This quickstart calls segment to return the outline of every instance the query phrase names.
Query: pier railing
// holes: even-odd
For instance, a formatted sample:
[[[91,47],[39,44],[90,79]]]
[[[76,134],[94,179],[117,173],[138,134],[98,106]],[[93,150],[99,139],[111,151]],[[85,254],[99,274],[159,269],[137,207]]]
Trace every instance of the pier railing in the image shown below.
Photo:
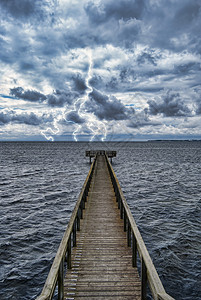
[[[89,172],[81,191],[76,204],[65,232],[50,270],[43,289],[41,294],[37,298],[36,300],[48,300],[52,299],[55,293],[56,286],[58,289],[58,300],[64,300],[64,276],[65,262],[67,265],[67,269],[71,269],[71,248],[76,246],[76,231],[80,231],[80,221],[83,217],[83,209],[85,208],[85,204],[88,194],[96,162],[97,155],[95,156]]]
[[[133,267],[137,267],[137,254],[138,252],[141,262],[141,300],[147,299],[147,284],[148,282],[154,300],[175,300],[171,296],[166,293],[161,281],[155,268],[147,249],[140,233],[131,212],[126,200],[124,196],[117,178],[106,154],[106,158],[107,164],[110,175],[118,204],[118,208],[120,209],[120,216],[124,221],[124,231],[127,232],[127,242],[129,247],[132,247],[132,263]]]

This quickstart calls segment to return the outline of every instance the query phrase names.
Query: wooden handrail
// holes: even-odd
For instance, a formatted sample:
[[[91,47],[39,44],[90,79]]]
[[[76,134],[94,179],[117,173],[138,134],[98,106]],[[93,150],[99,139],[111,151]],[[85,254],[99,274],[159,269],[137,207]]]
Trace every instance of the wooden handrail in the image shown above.
[[[92,177],[96,163],[97,155],[92,164],[87,177],[80,193],[76,204],[73,211],[67,227],[59,247],[52,265],[47,278],[43,289],[40,295],[35,300],[50,300],[54,295],[55,289],[58,282],[58,299],[60,300],[64,298],[63,292],[64,266],[64,260],[67,260],[67,265],[70,270],[71,266],[71,254],[72,240],[71,236],[73,233],[73,246],[76,246],[76,230],[80,231],[79,230],[80,226],[80,220],[82,217],[82,210],[84,209],[86,200],[88,193]]]
[[[132,246],[133,260],[133,266],[137,266],[137,250],[141,260],[141,299],[146,299],[146,288],[147,288],[146,284],[147,280],[154,300],[175,300],[171,296],[166,293],[161,281],[155,268],[147,249],[137,226],[129,207],[121,189],[120,185],[110,162],[106,155],[106,159],[108,168],[114,189],[116,197],[120,211],[120,215],[124,220],[124,228],[127,233],[128,242],[128,246]]]

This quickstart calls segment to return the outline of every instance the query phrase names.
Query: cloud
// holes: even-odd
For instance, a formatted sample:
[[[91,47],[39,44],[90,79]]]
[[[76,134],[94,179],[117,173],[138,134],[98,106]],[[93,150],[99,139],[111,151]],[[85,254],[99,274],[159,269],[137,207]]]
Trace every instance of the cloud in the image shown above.
[[[27,101],[36,102],[42,102],[46,100],[48,98],[45,95],[39,92],[32,90],[26,90],[26,91],[21,87],[18,87],[10,89],[10,94],[18,99],[22,99]]]
[[[201,113],[201,86],[200,86],[194,90],[195,94],[194,94],[196,106],[196,110],[195,108],[196,115],[199,115],[200,117]]]
[[[148,101],[149,107],[149,113],[152,115],[163,114],[163,116],[168,117],[173,117],[190,116],[191,112],[187,105],[185,105],[181,98],[179,93],[175,93],[171,91],[168,91],[162,98],[161,100],[157,102],[154,100],[150,100]]]
[[[200,10],[201,6],[199,2],[198,1],[194,1],[188,2],[189,1],[184,1],[184,5],[178,8],[174,17],[174,21],[173,26],[183,31],[184,28],[188,28],[200,15]]]
[[[18,88],[14,88],[10,89],[10,94],[18,99],[22,99],[26,101],[35,102],[39,102],[39,103],[43,102],[47,103],[48,106],[53,107],[62,107],[68,104],[72,104],[75,98],[79,96],[79,92],[73,92],[69,91],[57,90],[51,94],[47,95],[45,95],[39,92],[31,90],[25,90],[21,87],[16,87]]]
[[[179,76],[188,75],[190,73],[192,73],[192,71],[197,72],[201,71],[201,64],[198,62],[191,61],[189,62],[185,62],[181,64],[177,65],[174,68],[174,72],[173,70],[174,74],[175,74]]]
[[[106,124],[120,123],[123,127],[135,131],[139,128],[148,131],[151,127],[158,132],[163,132],[157,129],[158,119],[163,124],[168,122],[177,128],[176,134],[180,129],[181,117],[190,116],[198,119],[201,114],[200,96],[194,90],[200,83],[201,59],[201,40],[200,36],[201,20],[201,4],[199,0],[168,1],[152,0],[87,0],[81,1],[33,0],[0,0],[0,41],[1,49],[0,53],[1,101],[1,108],[13,108],[13,112],[1,112],[1,124],[25,122],[36,123],[35,128],[45,121],[36,114],[31,116],[32,106],[46,112],[62,118],[62,111],[70,109],[66,116],[69,121],[82,125],[82,132],[86,131],[87,123],[83,112]],[[92,78],[89,82],[93,89],[87,102],[82,107],[82,118],[77,114],[81,100],[74,106],[76,100],[87,94],[86,80],[89,64],[89,58],[86,54],[86,48],[90,48],[93,60]],[[15,112],[16,107],[26,111],[25,115]],[[132,104],[135,110],[128,107]],[[18,101],[18,98],[28,102]],[[9,91],[13,99],[9,98]],[[73,131],[74,125],[69,127]],[[63,121],[60,125],[65,126]]]
[[[196,52],[200,52],[200,39],[201,13],[201,9],[200,11],[201,4],[199,0],[192,1],[188,0],[182,1],[168,1],[164,2],[158,1],[147,2],[147,8],[145,11],[144,18],[146,25],[145,29],[141,38],[142,42],[145,37],[149,45],[149,46],[158,47],[161,49],[167,49],[178,52],[183,51],[187,49],[192,50]]]
[[[81,38],[81,42],[84,36],[88,46],[111,44],[117,46],[124,47],[128,48],[136,41],[137,37],[141,31],[141,21],[140,19],[143,12],[144,6],[144,0],[124,0],[116,1],[112,0],[108,1],[104,0],[97,3],[93,1],[88,2],[85,6],[85,11],[89,24],[87,24],[87,32],[82,30],[86,27],[81,28],[78,34]]]
[[[159,56],[156,57],[152,51],[152,53],[148,52],[150,51],[146,51],[144,52],[140,55],[138,56],[137,60],[138,64],[141,64],[139,65],[146,63],[146,62],[151,64],[155,66],[157,65],[156,60],[157,57],[158,60]]]
[[[4,9],[13,16],[16,17],[27,17],[31,15],[35,12],[37,6],[37,2],[39,1],[23,0],[19,0],[21,1],[15,0],[1,0],[0,3],[1,7]]]
[[[31,1],[33,0],[0,0],[0,5],[4,13],[2,14],[3,18],[6,14],[11,17],[25,21],[30,21],[33,17],[38,19],[39,20],[43,19],[45,15],[45,8],[48,4],[47,0],[42,1],[38,0]]]
[[[96,89],[100,89],[103,88],[104,84],[103,78],[99,75],[96,74],[95,73],[90,81],[90,85]]]
[[[201,99],[200,102],[197,103],[197,107],[196,112],[197,115],[201,115]]]
[[[140,19],[143,12],[144,7],[145,3],[144,0],[118,0],[120,1],[112,0],[105,0],[100,2],[98,5],[93,2],[91,0],[85,7],[86,12],[91,22],[95,24],[104,23],[113,18],[117,20],[121,20]]]
[[[113,91],[117,89],[118,83],[118,78],[117,78],[113,76],[112,76],[109,82],[105,84],[107,85],[106,86],[107,90],[111,91],[112,89]]]
[[[127,126],[131,128],[139,128],[147,126],[156,126],[161,125],[161,123],[157,121],[153,121],[149,118],[147,110],[146,110],[139,112],[135,112],[134,114],[127,123]]]
[[[40,116],[38,116],[34,113],[33,112],[29,113],[25,112],[21,113],[17,113],[16,111],[10,110],[2,110],[4,111],[0,111],[0,125],[2,126],[9,123],[13,123],[24,124],[28,125],[37,126],[43,123],[46,123],[52,121],[52,117],[51,115],[43,114]]]
[[[92,93],[90,95],[90,101],[87,102],[87,111],[92,113],[96,115],[97,116],[99,120],[105,120],[109,121],[114,120],[125,120],[129,118],[128,115],[129,114],[133,112],[133,108],[126,108],[122,103],[122,102],[115,97],[113,96],[108,97],[108,96],[103,94],[99,91],[95,89],[94,89]]]
[[[85,122],[84,118],[80,117],[78,113],[74,111],[72,111],[66,114],[66,120],[67,120],[74,123],[79,124],[83,124]]]
[[[72,103],[76,97],[78,97],[79,94],[78,93],[74,93],[69,91],[66,91],[56,90],[54,93],[47,96],[47,104],[52,107],[62,107],[68,104],[72,104]]]
[[[76,75],[72,77],[74,88],[77,91],[81,93],[84,93],[87,88],[85,81],[82,77],[81,74],[76,74]]]

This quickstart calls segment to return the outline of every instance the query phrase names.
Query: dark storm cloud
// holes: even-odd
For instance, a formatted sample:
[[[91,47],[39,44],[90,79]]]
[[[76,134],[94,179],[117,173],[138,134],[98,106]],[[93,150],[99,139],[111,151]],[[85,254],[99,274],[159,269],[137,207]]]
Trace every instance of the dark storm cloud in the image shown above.
[[[117,90],[118,86],[118,79],[115,77],[113,75],[108,83],[106,83],[106,86],[107,90]]]
[[[173,73],[177,75],[188,75],[190,73],[198,71],[201,71],[201,64],[197,62],[187,62],[182,64],[181,64],[174,67]]]
[[[123,105],[121,101],[116,98],[117,97],[111,96],[109,97],[94,89],[92,93],[90,95],[90,103],[88,100],[87,105],[87,109],[88,111],[93,113],[101,120],[105,120],[109,121],[114,120],[125,120],[129,118],[128,114],[132,113],[134,109],[130,108],[127,108]]]
[[[197,107],[196,112],[197,115],[201,115],[201,99],[200,102],[197,103]]]
[[[74,88],[77,91],[81,93],[85,92],[85,91],[87,88],[85,81],[84,77],[83,79],[81,75],[82,74],[76,74],[76,75],[72,77]]]
[[[191,112],[189,108],[184,103],[181,98],[179,93],[174,93],[170,91],[169,91],[162,97],[161,101],[155,102],[157,101],[152,100],[148,101],[149,107],[149,113],[152,115],[163,114],[163,116],[168,117],[173,117],[190,116],[191,114]]]
[[[10,22],[2,39],[0,43],[1,47],[0,56],[0,63],[2,62],[13,70],[16,74],[21,74],[23,78],[24,76],[31,77],[32,81],[31,83],[36,83],[33,81],[43,81],[44,79],[43,71],[44,67],[41,63],[44,58],[36,47],[36,43],[34,38],[30,35],[28,27],[24,33],[21,25]],[[33,34],[34,29],[30,30]]]
[[[0,0],[0,6],[6,11],[15,17],[27,17],[31,15],[35,12],[37,5],[38,1],[26,0]]]
[[[56,90],[54,93],[47,96],[47,104],[52,107],[62,107],[68,104],[72,104],[75,98],[79,96],[79,93],[68,91],[66,91]]]
[[[43,123],[45,123],[51,121],[52,121],[52,116],[44,114],[42,116],[38,116],[34,113],[33,112],[29,113],[17,113],[16,111],[10,110],[3,110],[5,111],[0,111],[0,124],[1,126],[9,123],[14,123],[30,125],[37,126]]]
[[[121,81],[123,82],[127,82],[128,80],[132,80],[132,81],[136,79],[137,78],[137,74],[136,74],[135,70],[129,67],[126,66],[122,68],[119,71],[119,76]]]
[[[146,32],[146,37],[143,35],[141,36],[142,42],[145,37],[149,46],[158,47],[162,49],[169,49],[175,51],[192,50],[196,52],[200,52],[200,38],[201,16],[201,4],[199,0],[192,1],[186,0],[181,1],[164,1],[160,3],[156,4],[147,1],[147,9],[144,15],[144,21],[148,29]]]
[[[85,42],[85,46],[89,46],[111,44],[117,46],[129,48],[134,42],[141,31],[141,22],[140,18],[143,11],[144,5],[144,1],[140,0],[122,0],[118,1],[112,0],[108,1],[104,0],[97,4],[91,1],[85,5],[85,10],[89,23],[86,28],[79,28],[79,32],[70,36],[71,45],[76,45],[76,41],[80,40],[79,42],[81,46]]]
[[[145,109],[144,111],[138,112],[134,112],[134,114],[130,119],[127,124],[128,127],[133,128],[139,128],[147,126],[157,126],[161,124],[162,123],[151,121],[148,115],[148,111]]]
[[[104,86],[104,82],[102,77],[99,75],[97,75],[95,74],[90,81],[90,85],[94,88],[96,89],[100,89]]]
[[[10,89],[10,94],[18,99],[22,99],[26,101],[35,102],[43,102],[47,103],[48,106],[55,107],[62,107],[67,104],[72,104],[73,100],[80,95],[79,94],[78,92],[73,92],[69,91],[57,90],[53,93],[48,95],[45,95],[39,92],[30,90],[25,90],[21,87],[17,87],[17,88]]]
[[[201,115],[201,99],[200,102],[197,103],[197,107],[196,112],[197,115]]]
[[[197,93],[196,98],[196,113],[197,115],[201,115],[201,91],[199,88],[197,92],[196,95]]]
[[[46,100],[48,98],[45,95],[39,92],[31,90],[26,90],[26,91],[21,87],[18,87],[10,89],[10,95],[14,96],[18,99],[22,99],[27,101],[36,102],[42,102]]]
[[[155,66],[157,65],[156,60],[156,56],[155,56],[151,53],[147,52],[143,52],[142,54],[138,56],[137,61],[139,65],[140,63],[140,65],[145,63],[147,62],[154,65]],[[157,59],[159,58],[158,56]]]
[[[26,20],[31,18],[29,17],[37,17],[37,19],[41,19],[44,15],[44,5],[47,4],[47,1],[31,0],[0,0],[0,6],[3,12],[4,12],[3,16],[4,18],[4,14],[8,14],[14,18]]]
[[[1,48],[0,55],[0,62],[2,62],[9,65],[14,63],[15,61],[15,57],[13,57],[13,52],[14,52],[12,48],[11,50],[10,44],[9,42],[5,40],[5,37],[4,39],[0,37],[0,44]]]
[[[125,20],[121,19],[120,20],[110,19],[108,25],[107,23],[92,25],[94,24],[86,24],[77,28],[73,29],[73,28],[68,31],[64,36],[66,47],[68,49],[84,48],[88,47],[93,48],[99,46],[104,46],[108,44],[124,48],[128,48],[132,46],[134,42],[136,42],[141,31],[141,21],[134,19]],[[113,28],[113,31],[110,29]]]
[[[193,23],[199,16],[201,6],[199,1],[184,1],[182,7],[179,7],[175,14],[173,26],[176,28],[180,29],[183,31],[184,28],[189,28],[187,27]]]
[[[113,0],[103,0],[98,4],[93,3],[95,2],[90,1],[85,7],[86,12],[91,22],[96,24],[98,23],[102,23],[106,22],[112,18],[119,20],[121,19],[126,20],[133,19],[131,18],[140,19],[144,8],[145,2],[142,0],[118,0],[120,1]]]
[[[66,115],[66,120],[67,120],[74,123],[78,124],[82,124],[86,121],[84,119],[79,116],[77,112],[73,111],[67,114]]]

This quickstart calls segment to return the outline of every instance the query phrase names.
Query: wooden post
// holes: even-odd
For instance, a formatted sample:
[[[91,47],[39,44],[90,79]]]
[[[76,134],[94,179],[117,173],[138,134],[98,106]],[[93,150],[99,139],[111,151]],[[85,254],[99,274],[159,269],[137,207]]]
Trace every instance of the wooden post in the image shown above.
[[[80,218],[79,214],[80,208],[78,208],[77,217],[77,231],[80,231]]]
[[[130,223],[128,218],[127,234],[127,244],[129,248],[131,245],[131,228]]]
[[[59,269],[58,276],[58,300],[63,300],[64,298],[64,259],[62,258]]]
[[[83,209],[85,209],[85,205],[84,196],[83,196],[81,204]]]
[[[147,298],[147,269],[145,264],[144,261],[143,257],[142,256],[141,265],[141,300],[146,300]]]
[[[117,192],[118,205],[118,209],[120,209],[120,195],[118,191],[118,188],[117,190],[116,194]]]
[[[67,251],[67,268],[70,269],[71,269],[71,234],[70,234],[68,242]]]
[[[80,204],[80,208],[79,206],[80,210],[80,219],[83,219],[83,214],[82,201]]]
[[[75,219],[73,226],[73,247],[76,247],[76,221]]]
[[[118,207],[119,209],[119,204],[117,195],[116,191],[117,189],[116,185],[114,185],[114,189],[115,193],[116,201],[118,203]]]
[[[120,200],[120,218],[123,219],[123,205],[121,197]]]
[[[133,267],[137,267],[137,242],[133,232],[132,233],[132,265]]]
[[[88,187],[87,185],[85,192],[84,190],[83,197],[85,203],[87,199],[87,191]]]
[[[127,223],[127,218],[125,208],[124,209],[124,232],[126,232],[127,226],[126,227]]]

